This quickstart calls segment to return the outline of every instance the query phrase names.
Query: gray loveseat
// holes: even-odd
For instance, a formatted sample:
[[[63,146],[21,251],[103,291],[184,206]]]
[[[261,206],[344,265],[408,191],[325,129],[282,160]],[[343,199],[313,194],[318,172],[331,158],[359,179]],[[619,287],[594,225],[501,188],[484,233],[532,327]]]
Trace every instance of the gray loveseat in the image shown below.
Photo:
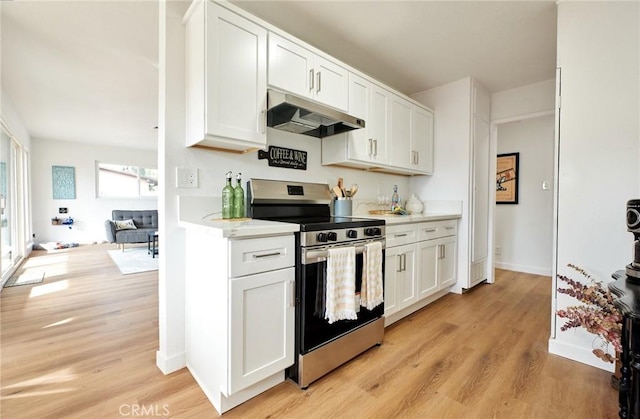
[[[110,243],[115,243],[122,246],[124,251],[124,243],[148,243],[149,234],[158,230],[158,210],[112,210],[112,220],[105,220],[105,227],[107,239]],[[132,220],[136,228],[116,229],[116,221],[124,221],[126,220]]]

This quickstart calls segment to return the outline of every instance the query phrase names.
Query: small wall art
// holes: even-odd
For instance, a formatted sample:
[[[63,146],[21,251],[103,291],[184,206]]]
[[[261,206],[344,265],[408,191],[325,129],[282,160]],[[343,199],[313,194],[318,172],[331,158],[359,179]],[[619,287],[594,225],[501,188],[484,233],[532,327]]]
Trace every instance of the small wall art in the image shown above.
[[[496,204],[518,204],[518,189],[519,167],[519,153],[509,153],[507,154],[501,154],[497,155],[496,195]]]
[[[52,177],[53,199],[76,199],[75,186],[75,168],[67,166],[52,166]]]

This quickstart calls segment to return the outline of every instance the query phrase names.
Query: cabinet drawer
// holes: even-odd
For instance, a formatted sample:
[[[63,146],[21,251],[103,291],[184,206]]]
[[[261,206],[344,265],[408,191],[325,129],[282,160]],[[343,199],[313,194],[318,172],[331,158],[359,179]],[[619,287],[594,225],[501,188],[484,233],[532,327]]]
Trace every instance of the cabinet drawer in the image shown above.
[[[447,221],[443,221],[439,222],[439,237],[444,237],[457,235],[457,220],[445,220]]]
[[[294,246],[294,235],[236,240],[229,240],[229,256],[230,260],[229,269],[229,277],[233,278],[258,273],[294,266],[295,259]]]
[[[457,233],[457,220],[444,220],[446,221],[441,221],[422,223],[419,226],[419,240],[421,241],[456,235]]]
[[[402,225],[394,225],[386,227],[386,248],[405,244],[414,243],[418,241],[418,224],[404,224]]]

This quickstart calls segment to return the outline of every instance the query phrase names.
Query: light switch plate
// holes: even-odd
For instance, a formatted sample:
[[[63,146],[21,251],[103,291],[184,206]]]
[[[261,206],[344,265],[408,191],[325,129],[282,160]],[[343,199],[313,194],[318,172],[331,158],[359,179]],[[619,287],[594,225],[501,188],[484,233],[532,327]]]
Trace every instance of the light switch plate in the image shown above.
[[[176,188],[198,188],[198,169],[176,167]]]

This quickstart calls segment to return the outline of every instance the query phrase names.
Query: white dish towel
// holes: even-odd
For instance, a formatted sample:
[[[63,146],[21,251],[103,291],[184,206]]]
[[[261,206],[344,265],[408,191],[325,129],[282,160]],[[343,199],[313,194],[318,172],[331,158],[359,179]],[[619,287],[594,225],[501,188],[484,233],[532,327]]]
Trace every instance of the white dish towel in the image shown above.
[[[361,291],[361,306],[371,310],[383,302],[383,284],[382,261],[382,242],[373,242],[365,245],[363,257],[363,267]]]
[[[345,248],[329,249],[327,260],[326,307],[325,318],[331,324],[340,320],[353,320],[357,319],[356,311],[355,284],[355,247],[343,247]]]

